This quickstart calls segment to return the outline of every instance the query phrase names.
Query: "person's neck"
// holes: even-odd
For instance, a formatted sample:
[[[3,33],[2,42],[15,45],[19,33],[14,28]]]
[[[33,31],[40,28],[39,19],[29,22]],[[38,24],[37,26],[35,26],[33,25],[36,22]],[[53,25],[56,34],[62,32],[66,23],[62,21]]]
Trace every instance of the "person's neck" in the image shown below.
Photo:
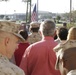
[[[7,58],[7,55],[6,50],[2,47],[0,47],[0,54],[6,56]]]
[[[22,43],[28,43],[28,41],[26,40]]]

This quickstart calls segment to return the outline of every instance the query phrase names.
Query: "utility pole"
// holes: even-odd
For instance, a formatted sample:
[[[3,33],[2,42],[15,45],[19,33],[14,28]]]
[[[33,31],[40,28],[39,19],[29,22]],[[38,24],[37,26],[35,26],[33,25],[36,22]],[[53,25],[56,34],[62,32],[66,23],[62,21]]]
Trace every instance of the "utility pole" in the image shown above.
[[[37,1],[37,22],[38,20],[38,3],[39,5],[38,0]]]
[[[71,25],[72,17],[72,0],[70,0],[70,23]]]
[[[26,22],[27,24],[28,14],[28,2],[27,0],[27,4],[26,13]]]
[[[30,0],[30,7],[29,18],[29,24],[31,21],[31,4],[32,0]]]
[[[31,14],[31,0],[23,0],[21,1],[27,3],[26,14],[26,24],[28,22],[28,18],[29,18],[29,22],[30,22]],[[29,7],[29,2],[30,4],[30,11],[28,11],[29,9],[28,5]]]

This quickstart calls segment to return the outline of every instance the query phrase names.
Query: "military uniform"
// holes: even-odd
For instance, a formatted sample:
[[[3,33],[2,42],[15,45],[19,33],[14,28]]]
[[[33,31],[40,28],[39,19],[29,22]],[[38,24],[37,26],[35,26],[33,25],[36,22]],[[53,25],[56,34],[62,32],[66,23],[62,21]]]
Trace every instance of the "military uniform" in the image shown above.
[[[13,23],[13,22],[9,22],[9,21],[0,21],[0,33],[3,34],[3,35],[0,35],[0,39],[1,41],[0,41],[0,75],[26,75],[24,74],[23,70],[20,69],[21,69],[9,61],[10,58],[13,56],[11,54],[13,54],[14,51],[13,50],[15,50],[16,47],[17,47],[17,43],[18,41],[17,40],[19,40],[19,41],[24,41],[24,38],[18,33],[19,32],[20,25]],[[11,38],[10,36],[13,35],[12,37],[14,37],[13,39],[7,40],[8,43],[8,45],[7,44],[5,44],[6,41],[4,41],[6,38],[9,39],[9,37]],[[11,45],[12,43],[16,45],[11,46],[11,49],[9,44],[9,41]],[[9,34],[9,36],[7,36],[5,35],[7,33],[7,35]],[[7,50],[10,49],[10,52]],[[13,40],[14,42],[12,42]],[[3,46],[2,48],[1,46]],[[16,38],[16,37],[18,37]],[[1,39],[1,38],[3,38]],[[2,39],[4,39],[2,40]],[[1,44],[3,44],[1,45]],[[3,33],[2,33],[3,32]],[[11,35],[10,35],[11,34]],[[5,35],[5,36],[4,35]],[[15,36],[15,37],[14,37]],[[8,55],[9,54],[9,55]]]
[[[10,62],[9,62],[8,58],[0,54],[0,75],[25,75],[23,71],[15,65]]]
[[[66,42],[58,44],[54,49],[55,52],[58,52],[60,50],[64,51],[69,48],[76,47],[76,40],[67,40]]]
[[[76,75],[76,70],[71,70],[71,71],[66,74],[68,75]]]
[[[58,69],[59,67],[58,60],[59,62],[59,57],[62,58],[64,51],[70,48],[76,47],[76,40],[67,40],[66,42],[58,44],[55,48],[54,46],[54,50],[56,53],[57,57],[56,64],[55,68]]]
[[[41,40],[41,37],[39,33],[37,32],[33,32],[32,30],[31,34],[29,34],[28,42],[31,44],[32,44]],[[30,25],[30,30],[33,28],[39,28],[40,27],[40,23],[36,22],[31,22]]]
[[[32,32],[28,39],[28,41],[31,45],[32,44],[41,40],[41,38],[40,34],[35,32],[35,33]]]

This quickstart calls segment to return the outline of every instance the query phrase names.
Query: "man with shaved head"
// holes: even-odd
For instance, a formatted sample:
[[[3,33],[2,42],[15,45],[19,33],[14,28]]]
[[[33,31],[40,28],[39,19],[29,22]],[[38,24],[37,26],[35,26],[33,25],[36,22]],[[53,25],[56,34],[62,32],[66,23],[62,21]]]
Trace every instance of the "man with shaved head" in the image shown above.
[[[61,74],[62,75],[76,75],[76,41],[74,40],[69,40],[63,44],[60,44],[55,47],[54,50],[56,52],[57,56],[56,64],[55,68],[58,70],[60,70]]]
[[[12,56],[15,51],[18,47],[19,42],[22,41],[20,42],[24,41],[24,38],[18,33],[20,28],[20,25],[16,24],[12,22],[6,21],[0,21],[0,75],[25,75],[23,71],[24,70],[22,70],[18,67],[9,61],[9,58],[10,60]]]

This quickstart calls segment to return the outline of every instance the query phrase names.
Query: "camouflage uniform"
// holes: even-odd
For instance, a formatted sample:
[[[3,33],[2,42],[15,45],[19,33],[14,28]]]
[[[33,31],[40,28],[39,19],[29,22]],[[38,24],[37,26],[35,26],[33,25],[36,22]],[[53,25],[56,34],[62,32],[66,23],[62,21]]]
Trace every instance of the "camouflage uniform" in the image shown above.
[[[64,51],[69,48],[76,47],[76,40],[67,40],[66,42],[58,44],[54,49],[54,51],[58,52],[60,50]]]
[[[31,45],[32,44],[41,40],[41,38],[40,34],[35,32],[36,33],[33,33],[29,36],[28,41]]]
[[[7,47],[9,47],[9,46],[7,46],[5,47],[4,45],[5,45],[5,43],[1,43],[1,42],[6,42],[0,39],[1,41],[0,41],[0,75],[25,75],[22,69],[22,70],[18,67],[12,63],[9,60],[12,56],[9,51],[7,50],[8,49]],[[6,32],[13,35],[13,36],[19,37],[17,39],[21,40],[21,41],[24,41],[24,38],[18,32],[20,27],[21,26],[12,22],[9,22],[9,21],[0,21],[0,32]],[[1,47],[1,44],[2,44],[2,46],[4,46],[4,48],[3,47]],[[6,35],[3,33],[2,37],[4,35]],[[10,46],[15,48],[14,46]],[[4,36],[8,38],[7,36]],[[14,40],[15,38],[11,40]],[[12,54],[13,54],[13,51],[12,51]],[[8,53],[10,56],[8,56]],[[0,38],[1,38],[1,35]],[[5,38],[4,38],[5,39]],[[12,49],[12,48],[11,48]],[[13,49],[14,50],[14,49]],[[10,50],[11,51],[11,50]],[[7,55],[7,56],[6,56]]]
[[[66,42],[58,44],[55,48],[54,46],[54,50],[56,53],[57,57],[56,64],[55,68],[58,69],[59,67],[59,63],[58,65],[59,56],[61,58],[63,55],[64,51],[70,48],[76,47],[76,40],[67,40]]]
[[[0,54],[0,75],[25,75],[23,71],[15,65],[10,62],[9,62],[8,58]]]
[[[32,32],[29,36],[28,41],[31,45],[32,44],[41,40],[41,37],[39,33],[37,32],[33,32],[32,30]],[[30,25],[30,30],[33,28],[39,28],[40,27],[40,23],[36,22],[31,22]]]

